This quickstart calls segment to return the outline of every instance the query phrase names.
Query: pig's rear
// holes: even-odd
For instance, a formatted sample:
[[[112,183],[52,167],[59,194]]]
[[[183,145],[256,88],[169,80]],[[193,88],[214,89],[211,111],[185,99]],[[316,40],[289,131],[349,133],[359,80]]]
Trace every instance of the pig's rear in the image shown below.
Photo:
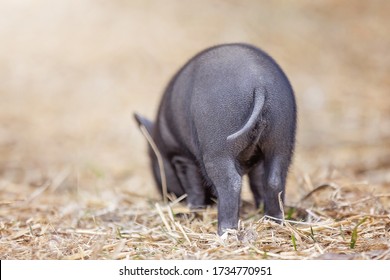
[[[176,75],[167,87],[160,107],[154,136],[168,160],[172,161],[184,190],[187,190],[189,200],[202,204],[204,192],[199,184],[210,185],[215,189],[218,197],[218,230],[221,235],[227,228],[237,228],[242,175],[249,172],[250,184],[257,205],[264,201],[265,214],[275,217],[281,217],[280,201],[284,199],[285,182],[293,151],[295,141],[296,119],[296,107],[293,92],[289,82],[283,72],[273,59],[259,49],[243,44],[230,44],[207,49],[190,60]]]
[[[237,44],[221,46],[204,51],[189,62],[175,82],[176,86],[172,92],[172,99],[181,98],[187,101],[183,109],[189,114],[188,122],[193,131],[188,132],[195,133],[194,137],[198,139],[198,143],[192,143],[200,146],[191,149],[202,160],[203,154],[219,154],[229,152],[233,157],[237,157],[242,150],[261,141],[261,146],[272,149],[274,145],[280,145],[287,149],[292,149],[294,144],[296,113],[293,91],[286,77],[274,60],[261,51],[246,45]],[[252,117],[257,119],[252,128],[245,136],[235,138],[236,143],[228,143],[228,138],[241,130]],[[263,98],[263,103],[260,111],[253,109],[256,100]],[[253,136],[253,130],[262,134]],[[257,117],[252,114],[259,114]]]

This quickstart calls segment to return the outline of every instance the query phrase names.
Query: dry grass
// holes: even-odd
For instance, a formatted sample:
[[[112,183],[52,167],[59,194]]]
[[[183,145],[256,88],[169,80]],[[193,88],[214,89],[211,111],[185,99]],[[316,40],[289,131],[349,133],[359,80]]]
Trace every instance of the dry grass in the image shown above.
[[[221,238],[216,235],[216,211],[214,207],[194,212],[175,201],[166,206],[154,201],[146,201],[147,198],[123,191],[108,200],[89,200],[81,202],[75,194],[75,203],[64,206],[56,205],[55,201],[63,201],[55,191],[52,182],[46,182],[28,197],[21,197],[15,193],[13,199],[1,201],[2,208],[0,213],[3,218],[0,226],[2,234],[1,247],[2,259],[14,258],[19,259],[219,259],[309,259],[317,258],[348,259],[390,259],[390,217],[387,210],[390,200],[390,193],[373,193],[368,191],[369,187],[363,184],[354,186],[330,184],[321,186],[311,193],[297,207],[286,207],[285,211],[286,219],[283,226],[267,219],[258,212],[254,212],[252,204],[244,201],[242,208],[242,217],[239,230],[229,233],[228,237]],[[33,191],[26,189],[26,193]]]
[[[3,1],[0,8],[0,259],[317,259],[390,259],[390,106],[388,74],[390,70],[388,25],[389,1],[318,1],[163,1],[68,1]],[[296,92],[299,110],[298,144],[287,187],[284,226],[273,222],[254,209],[247,185],[244,186],[240,228],[222,239],[216,235],[216,209],[212,207],[202,211],[192,212],[173,197],[167,206],[161,202],[150,175],[146,154],[146,142],[130,116],[134,110],[153,117],[162,90],[170,76],[194,53],[214,43],[245,41],[262,47],[275,57],[289,77]]]

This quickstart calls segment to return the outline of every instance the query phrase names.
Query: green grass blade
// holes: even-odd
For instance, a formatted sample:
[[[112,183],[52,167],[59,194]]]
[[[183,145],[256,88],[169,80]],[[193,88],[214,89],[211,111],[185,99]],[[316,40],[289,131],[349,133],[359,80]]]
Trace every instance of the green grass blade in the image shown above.
[[[350,244],[350,248],[353,249],[354,249],[357,241],[358,236],[358,232],[357,231],[359,226],[364,223],[367,219],[367,217],[363,218],[361,221],[360,220],[354,228],[352,232]]]
[[[290,207],[288,210],[286,218],[287,220],[291,220],[293,216],[294,212],[295,214],[295,209],[294,207]]]
[[[292,243],[295,251],[297,251],[296,239],[294,234],[292,234],[291,237]]]
[[[310,233],[311,231],[310,236],[314,242],[317,242],[314,236],[314,231],[311,225],[310,228]]]

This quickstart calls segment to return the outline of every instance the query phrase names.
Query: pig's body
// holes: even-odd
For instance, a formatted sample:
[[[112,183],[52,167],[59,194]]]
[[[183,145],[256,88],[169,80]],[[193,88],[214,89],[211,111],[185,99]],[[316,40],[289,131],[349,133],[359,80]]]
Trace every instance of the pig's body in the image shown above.
[[[218,231],[221,235],[227,228],[237,228],[238,221],[242,178],[243,174],[249,174],[250,184],[257,206],[264,201],[265,214],[280,218],[281,212],[278,200],[278,193],[284,198],[286,178],[292,155],[295,141],[296,119],[296,107],[293,91],[288,80],[277,64],[266,54],[260,50],[251,46],[242,44],[231,44],[213,47],[202,52],[193,58],[173,77],[163,96],[155,124],[152,124],[142,117],[136,116],[137,120],[148,128],[164,159],[164,168],[167,176],[168,190],[179,196],[187,192],[189,205],[193,207],[201,207],[209,202],[211,193],[215,193],[218,198]],[[161,186],[159,172],[156,157],[151,154],[153,168],[157,183]]]

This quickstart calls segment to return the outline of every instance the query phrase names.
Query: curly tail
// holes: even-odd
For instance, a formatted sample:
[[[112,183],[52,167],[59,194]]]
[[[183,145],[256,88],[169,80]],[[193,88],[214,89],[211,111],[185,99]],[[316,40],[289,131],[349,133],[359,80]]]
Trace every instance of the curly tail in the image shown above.
[[[227,142],[229,147],[233,148],[237,148],[241,151],[247,147],[252,143],[257,142],[265,126],[264,122],[260,119],[265,100],[266,89],[263,87],[261,88],[255,88],[253,94],[253,105],[251,114],[248,120],[241,129],[227,137]]]

